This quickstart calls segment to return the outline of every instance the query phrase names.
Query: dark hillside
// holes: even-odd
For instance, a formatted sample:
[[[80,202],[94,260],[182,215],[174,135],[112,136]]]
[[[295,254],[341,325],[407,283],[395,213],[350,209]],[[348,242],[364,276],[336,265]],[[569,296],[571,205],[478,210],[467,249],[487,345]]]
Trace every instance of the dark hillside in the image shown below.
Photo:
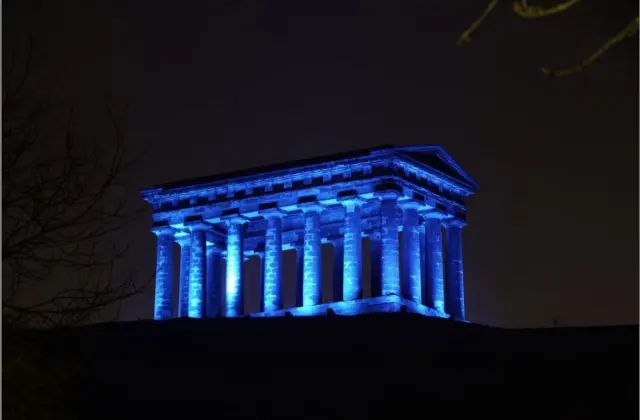
[[[69,366],[71,380],[59,381],[66,397],[55,397],[74,411],[65,413],[65,418],[167,419],[248,417],[253,418],[379,418],[383,419],[476,416],[564,418],[638,418],[638,326],[520,330],[505,330],[405,314],[379,314],[351,317],[184,320],[103,324],[74,329],[4,335],[5,343],[29,343],[38,348],[43,372],[51,372],[51,366]]]

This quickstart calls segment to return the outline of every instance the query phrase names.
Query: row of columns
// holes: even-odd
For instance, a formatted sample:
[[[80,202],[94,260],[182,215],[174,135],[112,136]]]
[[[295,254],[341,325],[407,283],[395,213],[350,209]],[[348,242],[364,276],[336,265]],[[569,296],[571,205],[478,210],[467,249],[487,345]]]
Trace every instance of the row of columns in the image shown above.
[[[462,222],[448,221],[443,224],[438,217],[420,217],[417,204],[403,204],[402,209],[403,239],[399,244],[398,236],[397,201],[393,198],[382,198],[380,211],[381,223],[379,234],[372,235],[372,296],[381,296],[394,294],[417,303],[421,303],[461,319],[465,317],[464,308],[462,254]],[[222,283],[215,275],[220,273],[221,251],[206,242],[206,224],[191,226],[190,237],[176,238],[181,247],[180,283],[178,301],[178,316],[195,318],[219,315]],[[345,203],[344,231],[342,240],[334,242],[334,261],[333,284],[335,301],[348,301],[362,298],[362,240],[360,206],[358,202],[349,201]],[[320,207],[310,206],[304,209],[304,232],[302,244],[298,249],[298,280],[296,298],[296,306],[313,306],[322,303]],[[276,209],[266,214],[265,248],[262,254],[261,311],[275,311],[282,308],[282,216]],[[227,220],[227,235],[224,315],[230,317],[243,315],[243,244],[244,220]],[[173,232],[166,230],[158,232],[155,319],[172,318],[172,254]],[[445,263],[442,248],[442,230],[445,226],[447,250]],[[400,263],[404,273],[400,279]],[[399,260],[401,245],[403,259]]]

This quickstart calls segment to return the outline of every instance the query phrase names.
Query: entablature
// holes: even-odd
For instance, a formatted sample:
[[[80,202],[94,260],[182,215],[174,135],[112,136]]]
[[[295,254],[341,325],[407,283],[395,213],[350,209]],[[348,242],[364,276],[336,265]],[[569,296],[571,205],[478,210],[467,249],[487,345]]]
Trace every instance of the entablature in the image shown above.
[[[400,201],[407,200],[415,201],[424,210],[434,209],[446,215],[459,217],[465,214],[465,207],[459,202],[448,199],[437,192],[394,176],[365,180],[344,182],[320,187],[310,188],[298,191],[289,191],[278,193],[273,193],[259,197],[187,206],[180,208],[155,212],[152,219],[157,222],[167,220],[173,225],[179,225],[189,218],[194,217],[201,217],[210,223],[220,223],[221,219],[236,214],[245,218],[250,221],[262,218],[262,210],[267,207],[281,209],[288,213],[299,211],[304,203],[311,200],[327,208],[338,206],[341,210],[340,199],[345,194],[357,196],[366,201],[378,202],[377,197],[386,191],[394,193]]]
[[[391,176],[422,188],[451,201],[463,204],[465,197],[473,192],[467,187],[456,182],[445,175],[411,162],[409,158],[389,157],[374,159],[369,158],[346,162],[336,162],[332,164],[325,164],[318,167],[289,170],[284,173],[268,173],[241,179],[233,179],[211,185],[197,185],[166,190],[162,189],[150,189],[143,192],[145,199],[153,205],[154,212],[159,213],[170,210],[176,210],[201,205],[217,204],[255,198],[267,197],[273,194],[301,191],[330,186],[340,188],[345,183],[366,180],[374,181],[379,178]]]

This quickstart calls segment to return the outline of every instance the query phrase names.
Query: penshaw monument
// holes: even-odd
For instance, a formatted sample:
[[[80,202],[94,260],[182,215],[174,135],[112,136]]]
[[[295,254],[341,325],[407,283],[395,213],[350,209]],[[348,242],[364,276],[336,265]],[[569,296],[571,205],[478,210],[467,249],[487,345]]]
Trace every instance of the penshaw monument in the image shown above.
[[[374,312],[408,311],[430,316],[465,320],[462,235],[466,220],[465,199],[477,191],[477,185],[441,146],[386,146],[170,183],[143,190],[142,196],[153,208],[153,231],[157,237],[157,253],[154,314],[156,321],[179,317],[201,318],[214,317],[235,317],[244,315],[244,261],[256,254],[261,258],[260,311],[250,316],[308,316],[328,314],[349,315]],[[283,250],[297,250],[296,307],[283,308]],[[334,257],[331,301],[322,296],[321,248],[324,243],[333,245]],[[363,297],[363,237],[371,240],[370,297]],[[180,246],[179,277],[175,279],[173,251],[174,243]]]

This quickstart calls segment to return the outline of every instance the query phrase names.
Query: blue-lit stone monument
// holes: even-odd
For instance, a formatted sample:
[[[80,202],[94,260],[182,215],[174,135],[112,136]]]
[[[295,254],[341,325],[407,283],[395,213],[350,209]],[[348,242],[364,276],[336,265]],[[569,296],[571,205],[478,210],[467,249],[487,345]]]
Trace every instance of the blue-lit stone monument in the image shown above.
[[[144,190],[143,196],[153,207],[153,232],[158,236],[154,318],[160,320],[176,317],[235,317],[244,315],[244,263],[249,256],[258,255],[261,259],[261,311],[251,316],[307,316],[332,314],[341,315],[405,310],[425,315],[465,320],[463,270],[462,232],[466,222],[465,199],[476,192],[477,185],[440,146],[386,146],[377,148],[281,164],[167,184]],[[297,251],[296,307],[283,309],[282,252],[290,249]],[[332,244],[334,252],[332,303],[322,296],[322,244]],[[363,238],[371,240],[371,278],[363,279]],[[174,279],[173,243],[180,244],[180,276]],[[363,297],[363,283],[371,281],[371,297]],[[227,270],[221,271],[223,259]]]

